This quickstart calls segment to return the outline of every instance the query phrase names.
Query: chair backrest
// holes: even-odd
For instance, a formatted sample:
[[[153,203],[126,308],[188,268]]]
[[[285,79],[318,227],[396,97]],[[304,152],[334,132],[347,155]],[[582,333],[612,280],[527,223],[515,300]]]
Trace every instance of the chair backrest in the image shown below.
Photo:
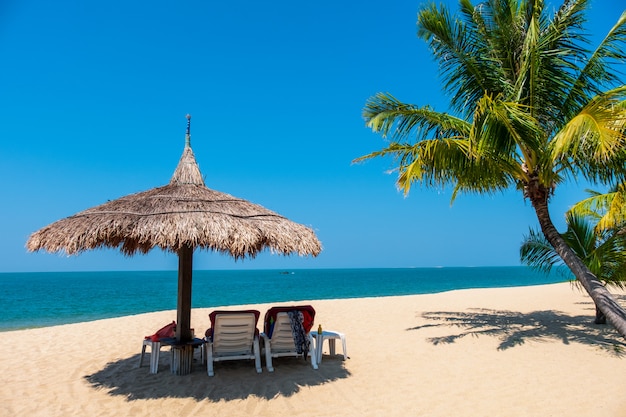
[[[296,347],[294,343],[294,339],[292,331],[291,321],[287,312],[279,312],[276,316],[276,320],[273,327],[273,333],[270,340],[272,352],[275,353],[295,351]]]
[[[310,305],[301,305],[299,306],[282,306],[270,308],[266,313],[264,319],[264,333],[271,338],[273,337],[273,332],[276,327],[277,317],[278,313],[286,313],[294,310],[301,311],[304,317],[303,328],[306,333],[310,332],[314,322],[315,314],[314,308]],[[288,316],[287,318],[287,324],[290,324]]]
[[[213,352],[215,356],[226,355],[247,354],[252,352],[254,338],[258,331],[256,327],[260,312],[255,310],[247,310],[243,311],[215,311],[210,314],[212,329]]]

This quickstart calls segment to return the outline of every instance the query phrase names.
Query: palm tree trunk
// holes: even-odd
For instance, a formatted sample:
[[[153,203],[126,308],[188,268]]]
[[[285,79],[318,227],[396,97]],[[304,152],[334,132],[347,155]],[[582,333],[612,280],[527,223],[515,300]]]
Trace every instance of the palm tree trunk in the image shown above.
[[[598,307],[596,304],[596,317],[594,321],[595,324],[606,324],[606,317]]]
[[[606,317],[609,323],[613,325],[618,332],[626,339],[626,312],[607,289],[577,256],[573,250],[568,246],[553,224],[549,214],[547,199],[547,192],[543,193],[539,192],[529,196],[536,213],[542,231],[546,238],[551,244],[559,255],[588,293],[596,305]]]

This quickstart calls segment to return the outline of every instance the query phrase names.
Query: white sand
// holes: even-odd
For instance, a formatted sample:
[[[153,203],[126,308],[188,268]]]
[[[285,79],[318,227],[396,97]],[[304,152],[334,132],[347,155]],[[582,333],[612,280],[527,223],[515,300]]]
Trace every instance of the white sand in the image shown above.
[[[344,300],[309,301],[317,310],[315,329],[320,322],[325,329],[343,331],[347,336],[349,360],[326,355],[317,372],[306,362],[293,358],[275,359],[275,373],[268,373],[256,374],[252,362],[242,361],[215,364],[216,376],[210,379],[198,361],[191,375],[174,377],[169,371],[169,349],[162,349],[159,374],[149,374],[149,359],[138,369],[142,338],[175,318],[174,310],[85,323],[3,333],[1,352],[0,416],[283,416],[587,416],[626,416],[626,343],[611,326],[593,325],[594,307],[589,297],[567,284],[529,287],[454,291],[440,294]],[[208,309],[193,309],[192,324],[198,333],[208,327]],[[254,305],[263,315],[270,304]],[[619,293],[620,302],[626,303],[626,295]]]

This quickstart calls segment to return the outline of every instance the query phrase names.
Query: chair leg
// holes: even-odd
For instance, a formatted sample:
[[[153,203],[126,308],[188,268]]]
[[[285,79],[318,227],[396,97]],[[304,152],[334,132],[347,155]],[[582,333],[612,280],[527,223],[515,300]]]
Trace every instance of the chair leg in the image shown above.
[[[255,358],[255,364],[257,373],[262,373],[261,362],[260,352],[259,341],[258,337],[255,336],[253,344],[253,350]]]
[[[272,362],[272,357],[270,343],[270,339],[265,336],[263,336],[265,351],[266,369],[267,367],[268,372],[273,372],[274,370]]]
[[[318,370],[317,357],[317,349],[315,349],[313,353],[309,352],[311,359],[311,364],[313,368],[314,369]],[[312,337],[309,333],[309,338],[310,346],[313,346],[313,335]]]
[[[150,373],[154,374],[158,373],[159,358],[160,352],[160,342],[152,342],[151,344],[150,363]]]
[[[139,367],[142,367],[142,365],[145,353],[146,348],[146,344],[142,342],[142,351],[141,353]]]
[[[316,356],[316,361],[318,365],[321,363],[321,359],[323,344],[323,336],[320,334],[315,333],[311,332],[309,334],[315,342],[314,353]]]
[[[212,343],[208,342],[206,347],[207,351],[207,373],[210,377],[214,376],[214,363],[213,358]]]

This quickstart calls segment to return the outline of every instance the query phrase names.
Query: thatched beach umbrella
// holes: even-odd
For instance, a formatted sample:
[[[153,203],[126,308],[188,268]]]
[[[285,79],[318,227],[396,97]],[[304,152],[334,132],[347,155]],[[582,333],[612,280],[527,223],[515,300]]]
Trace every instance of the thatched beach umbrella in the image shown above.
[[[229,254],[236,259],[254,256],[265,249],[281,254],[318,255],[321,250],[321,245],[312,229],[296,223],[261,206],[206,187],[190,145],[190,116],[187,115],[187,128],[185,148],[175,171],[168,185],[126,196],[86,210],[46,226],[31,235],[26,246],[31,251],[65,252],[69,255],[101,247],[119,247],[124,254],[146,253],[156,247],[177,253],[179,257],[177,319],[176,337],[181,353],[180,363],[172,367],[173,373],[184,374],[190,372],[190,358],[193,353],[193,346],[181,347],[191,340],[190,321],[191,306],[192,262],[194,248],[201,248]]]

